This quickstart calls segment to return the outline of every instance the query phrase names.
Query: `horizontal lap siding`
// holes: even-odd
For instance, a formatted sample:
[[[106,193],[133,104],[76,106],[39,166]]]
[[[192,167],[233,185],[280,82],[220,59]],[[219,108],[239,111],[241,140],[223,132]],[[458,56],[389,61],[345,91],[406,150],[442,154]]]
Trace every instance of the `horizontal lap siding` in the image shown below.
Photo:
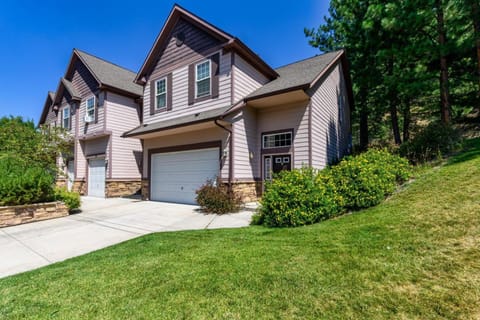
[[[107,129],[112,131],[112,175],[110,178],[116,179],[125,178],[141,178],[139,166],[141,163],[142,147],[139,139],[131,138],[122,138],[121,135],[128,129],[136,127],[140,124],[137,109],[137,105],[133,99],[125,97],[112,93],[108,93],[106,102],[107,120]]]
[[[323,82],[317,86],[312,98],[312,165],[318,168],[322,168],[344,155],[349,143],[350,124],[349,114],[350,114],[345,82],[340,64],[337,65]],[[343,115],[339,115],[339,105],[343,111]],[[343,116],[342,124],[340,126],[339,116]]]
[[[247,107],[242,110],[242,112],[235,116],[233,120],[234,144],[234,179],[253,179],[260,176],[258,161],[257,144],[257,128],[256,113],[254,109]],[[250,153],[253,153],[253,158],[250,158]]]
[[[180,19],[172,31],[165,49],[161,55],[159,60],[152,73],[149,79],[154,79],[165,74],[167,72],[171,71],[172,66],[181,65],[186,61],[196,60],[204,58],[203,53],[213,47],[218,46],[220,42],[205,32],[182,19]],[[179,47],[176,44],[176,40],[175,35],[180,32],[183,32],[185,36],[184,44]]]
[[[150,149],[169,147],[176,146],[194,144],[213,141],[217,141],[221,140],[223,149],[222,152],[228,152],[227,134],[223,129],[216,128],[207,129],[177,134],[144,140],[143,167],[143,177],[149,177],[148,166],[148,154]],[[226,179],[228,178],[228,157],[221,160],[221,178]]]
[[[257,135],[257,154],[259,155],[261,151],[261,136],[262,132],[274,131],[293,128],[294,132],[293,150],[294,164],[294,168],[300,168],[305,165],[308,165],[309,161],[308,111],[308,101],[297,103],[290,105],[270,108],[267,110],[259,110],[257,113],[258,134]],[[261,163],[257,163],[257,170],[260,170]]]
[[[80,105],[78,112],[79,120],[79,134],[82,135],[103,130],[104,114],[104,109],[102,103],[103,98],[98,95],[98,85],[95,79],[81,61],[77,60],[75,63],[75,69],[71,80],[73,86],[82,99]],[[98,109],[97,114],[98,118],[95,122],[87,124],[85,123],[84,118],[86,114],[86,99],[90,98],[95,95],[97,94],[96,98],[100,98],[100,101],[97,101],[97,105]]]
[[[86,178],[86,168],[85,147],[85,143],[77,140],[75,142],[77,146],[75,156],[76,169],[75,167],[76,175],[76,179],[82,179]]]
[[[230,77],[230,55],[229,53],[225,55],[220,55],[219,92],[219,97],[214,99],[210,99],[196,103],[192,105],[188,105],[188,66],[182,67],[173,71],[172,76],[172,110],[166,112],[162,112],[154,115],[150,115],[150,86],[146,84],[144,94],[144,123],[151,123],[176,117],[208,110],[223,107],[230,105],[230,90],[231,86]]]
[[[147,80],[144,91],[144,96],[143,121],[146,124],[181,116],[207,110],[230,105],[231,101],[231,62],[230,53],[223,54],[219,48],[219,41],[200,29],[182,20],[181,19],[172,32],[171,36],[165,49],[159,60]],[[210,99],[196,103],[192,105],[188,105],[188,65],[198,62],[213,55],[215,53],[220,53],[219,70],[219,97],[214,99]],[[150,115],[150,81],[155,80],[167,75],[172,72],[172,110]],[[185,33],[185,41],[183,45],[179,47],[176,46],[176,39],[172,36],[181,31]]]
[[[234,81],[233,85],[234,89],[234,102],[238,101],[242,99],[257,89],[268,81],[268,79],[237,54],[235,54],[234,65]]]
[[[108,148],[109,138],[107,137],[103,137],[96,139],[88,140],[84,142],[85,146],[85,155],[88,156],[94,155],[105,154],[107,159],[108,153]]]

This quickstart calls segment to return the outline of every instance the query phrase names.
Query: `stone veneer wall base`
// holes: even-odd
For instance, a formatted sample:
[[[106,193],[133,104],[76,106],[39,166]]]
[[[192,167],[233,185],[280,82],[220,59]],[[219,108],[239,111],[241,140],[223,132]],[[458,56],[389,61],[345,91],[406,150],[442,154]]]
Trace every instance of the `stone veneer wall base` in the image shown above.
[[[4,227],[17,225],[32,222],[56,218],[67,216],[69,214],[67,206],[61,202],[51,202],[49,203],[43,203],[27,205],[11,206],[4,206],[0,207],[0,227]]]
[[[139,193],[142,189],[142,180],[114,180],[108,181],[107,179],[106,184],[106,198],[114,197],[131,196]]]

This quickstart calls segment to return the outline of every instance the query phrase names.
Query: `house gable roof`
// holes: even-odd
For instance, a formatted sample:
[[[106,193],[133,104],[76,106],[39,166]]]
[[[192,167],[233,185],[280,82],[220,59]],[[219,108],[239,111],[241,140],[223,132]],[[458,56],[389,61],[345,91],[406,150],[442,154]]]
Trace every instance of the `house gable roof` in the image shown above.
[[[53,103],[55,96],[55,92],[49,91],[46,98],[39,121],[38,125],[44,124],[46,120],[47,116],[48,112],[49,113]]]
[[[155,41],[138,73],[135,78],[135,83],[144,84],[146,76],[152,71],[155,66],[157,59],[163,52],[171,36],[172,31],[180,19],[187,21],[196,27],[206,32],[211,36],[217,39],[222,43],[226,51],[232,50],[237,52],[271,80],[278,76],[276,72],[257,55],[238,39],[204,20],[183,8],[175,4]]]
[[[69,99],[76,101],[80,101],[81,99],[80,95],[77,93],[72,84],[70,81],[62,77],[63,78],[60,78],[58,86],[54,97],[52,103],[53,105],[57,105],[61,103],[63,97],[65,92],[70,96]]]
[[[78,59],[82,62],[97,82],[100,88],[108,89],[139,98],[143,93],[143,88],[133,82],[135,77],[135,73],[129,70],[78,49],[73,49],[72,57],[65,74],[65,79],[71,79],[72,76],[75,69],[75,63]]]
[[[245,99],[246,101],[284,92],[293,90],[302,89],[306,90],[314,86],[317,80],[344,54],[344,50],[340,50],[319,55],[277,68],[276,71],[280,76],[276,79],[267,83],[250,94]]]

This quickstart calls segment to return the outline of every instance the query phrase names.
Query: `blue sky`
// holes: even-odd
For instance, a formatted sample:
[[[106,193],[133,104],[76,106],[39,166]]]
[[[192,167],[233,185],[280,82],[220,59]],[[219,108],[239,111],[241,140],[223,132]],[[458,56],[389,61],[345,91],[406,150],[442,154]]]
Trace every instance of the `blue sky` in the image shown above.
[[[228,1],[198,0],[115,1],[107,0],[57,1],[47,0],[41,1],[1,0],[0,8],[0,116],[11,115],[18,115],[38,121],[48,91],[56,89],[59,79],[65,72],[73,48],[78,48],[134,71],[138,71],[175,2],[227,32],[239,38],[273,67],[277,67],[318,54],[319,50],[309,46],[303,32],[303,27],[316,27],[321,23],[327,12],[328,0],[256,0]]]

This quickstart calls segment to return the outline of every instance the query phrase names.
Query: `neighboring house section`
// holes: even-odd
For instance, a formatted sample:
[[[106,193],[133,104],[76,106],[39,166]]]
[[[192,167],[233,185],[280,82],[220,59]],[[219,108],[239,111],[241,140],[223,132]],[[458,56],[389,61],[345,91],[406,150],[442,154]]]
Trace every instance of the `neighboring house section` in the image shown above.
[[[133,82],[135,73],[79,50],[74,49],[71,59],[64,76],[60,79],[56,94],[49,94],[40,119],[40,124],[54,125],[64,127],[69,133],[72,140],[72,158],[62,160],[67,179],[62,183],[84,195],[100,197],[125,196],[133,194],[140,190],[141,184],[141,158],[142,148],[140,140],[120,137],[126,128],[140,125],[142,87]]]
[[[144,86],[143,97],[144,104],[142,124],[123,134],[143,141],[143,197],[150,200],[190,203],[195,203],[195,191],[209,179],[217,179],[240,193],[245,201],[255,200],[261,193],[264,181],[271,179],[274,173],[304,166],[325,167],[328,163],[335,162],[348,152],[350,144],[350,110],[352,106],[352,97],[345,53],[340,51],[325,54],[291,64],[274,70],[238,39],[176,5],[173,9],[135,79],[136,83]]]

